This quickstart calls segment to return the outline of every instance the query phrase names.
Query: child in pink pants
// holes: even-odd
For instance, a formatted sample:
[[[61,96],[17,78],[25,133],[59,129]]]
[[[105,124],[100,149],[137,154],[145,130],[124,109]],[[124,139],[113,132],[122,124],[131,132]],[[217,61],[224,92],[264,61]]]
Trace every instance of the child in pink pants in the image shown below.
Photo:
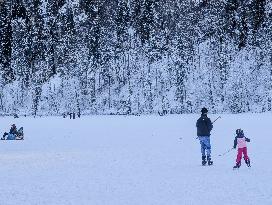
[[[250,142],[250,139],[245,137],[243,131],[244,130],[238,129],[236,131],[236,136],[234,141],[234,145],[233,147],[235,150],[237,146],[238,147],[238,151],[236,161],[236,165],[232,168],[238,168],[242,165],[241,164],[242,155],[244,155],[244,160],[248,167],[250,167],[250,160],[247,154],[247,149],[246,142]]]

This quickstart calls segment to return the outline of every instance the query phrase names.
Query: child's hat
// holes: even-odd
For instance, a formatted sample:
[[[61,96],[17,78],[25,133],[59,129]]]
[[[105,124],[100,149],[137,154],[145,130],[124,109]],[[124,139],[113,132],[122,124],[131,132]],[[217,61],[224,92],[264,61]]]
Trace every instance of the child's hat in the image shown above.
[[[243,130],[240,128],[236,130],[236,134],[239,135],[239,134],[243,134]]]

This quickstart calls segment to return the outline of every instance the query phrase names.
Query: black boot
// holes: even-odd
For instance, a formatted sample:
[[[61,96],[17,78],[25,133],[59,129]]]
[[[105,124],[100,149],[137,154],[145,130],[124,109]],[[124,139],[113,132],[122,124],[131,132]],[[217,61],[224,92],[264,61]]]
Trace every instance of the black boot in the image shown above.
[[[251,167],[250,162],[250,160],[248,159],[246,160],[245,161],[246,165],[249,167]]]
[[[241,166],[241,162],[237,163],[236,164],[233,168],[233,169],[237,169]]]
[[[202,156],[202,165],[205,166],[207,162],[206,160],[206,156]]]
[[[209,156],[207,156],[208,165],[212,165],[213,163],[213,161],[211,161],[211,157]]]

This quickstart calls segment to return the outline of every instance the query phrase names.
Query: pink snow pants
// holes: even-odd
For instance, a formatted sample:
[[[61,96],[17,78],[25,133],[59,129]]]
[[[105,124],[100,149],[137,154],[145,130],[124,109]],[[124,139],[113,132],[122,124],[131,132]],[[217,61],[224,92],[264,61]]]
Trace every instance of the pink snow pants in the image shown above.
[[[236,163],[240,163],[242,158],[242,153],[244,156],[244,160],[250,159],[249,158],[247,154],[247,147],[242,147],[244,148],[238,148],[237,159],[236,158]]]

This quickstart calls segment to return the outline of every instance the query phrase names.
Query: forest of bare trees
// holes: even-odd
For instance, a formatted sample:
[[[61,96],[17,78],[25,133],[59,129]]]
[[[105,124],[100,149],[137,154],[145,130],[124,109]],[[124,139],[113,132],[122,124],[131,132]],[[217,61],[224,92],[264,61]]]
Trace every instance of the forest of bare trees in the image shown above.
[[[199,112],[201,107],[205,106],[215,113],[222,112],[226,113],[259,112],[271,111],[272,85],[272,4],[271,0],[153,0],[0,0],[0,114],[57,115],[68,112],[81,112],[85,114],[116,114],[189,113]]]

